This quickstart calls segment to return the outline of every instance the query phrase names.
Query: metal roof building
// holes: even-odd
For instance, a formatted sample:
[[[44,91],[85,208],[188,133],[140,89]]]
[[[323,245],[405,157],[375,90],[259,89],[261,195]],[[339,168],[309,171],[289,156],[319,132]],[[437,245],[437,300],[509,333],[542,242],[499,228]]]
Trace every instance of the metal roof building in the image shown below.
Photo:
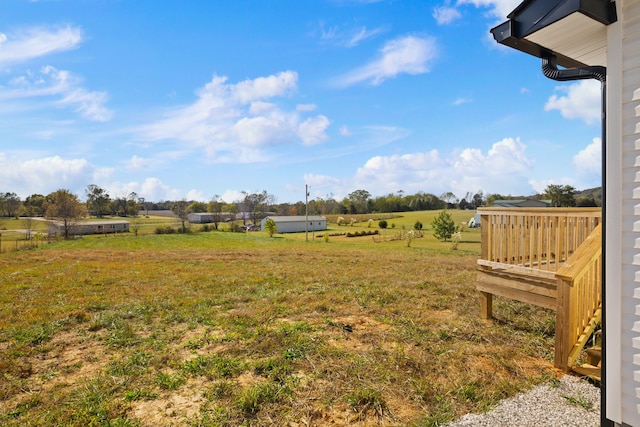
[[[268,219],[274,220],[276,224],[278,233],[289,233],[311,231],[321,231],[327,229],[327,221],[325,217],[316,215],[312,216],[268,216],[261,220],[261,231],[265,231],[265,224]]]

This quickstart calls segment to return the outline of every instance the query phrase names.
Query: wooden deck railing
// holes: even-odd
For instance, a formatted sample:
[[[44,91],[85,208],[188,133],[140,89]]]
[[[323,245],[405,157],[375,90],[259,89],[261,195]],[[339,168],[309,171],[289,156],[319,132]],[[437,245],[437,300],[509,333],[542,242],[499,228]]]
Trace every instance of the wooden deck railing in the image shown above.
[[[480,208],[482,241],[481,246],[481,260],[477,263],[490,267],[495,263],[504,264],[554,272],[559,268],[590,234],[601,221],[601,208]]]
[[[600,224],[588,237],[578,249],[556,272],[557,283],[556,338],[555,359],[554,363],[556,367],[566,370],[573,365],[584,347],[588,339],[601,319],[602,297],[601,285],[602,275],[602,228]]]
[[[601,209],[594,208],[481,208],[481,258],[477,261],[480,267],[477,288],[481,293],[481,317],[491,318],[492,295],[499,295],[542,306],[556,309],[556,336],[554,365],[558,368],[565,370],[574,365],[589,337],[601,319],[602,293],[602,238]]]

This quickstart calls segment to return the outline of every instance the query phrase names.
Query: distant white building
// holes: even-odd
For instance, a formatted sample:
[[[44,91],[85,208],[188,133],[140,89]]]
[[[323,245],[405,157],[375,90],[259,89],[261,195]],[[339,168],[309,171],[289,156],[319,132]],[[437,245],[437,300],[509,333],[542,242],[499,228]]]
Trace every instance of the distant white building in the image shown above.
[[[106,220],[104,221],[83,221],[73,225],[70,229],[70,234],[76,235],[99,234],[129,232],[130,230],[130,222],[123,220]],[[50,221],[48,224],[48,232],[50,236],[59,236],[64,235],[64,224],[59,221]]]
[[[268,219],[274,220],[276,224],[278,233],[289,233],[311,231],[321,231],[327,229],[327,221],[325,217],[315,215],[306,217],[307,216],[268,216],[261,220],[261,231],[265,231],[265,224]]]
[[[204,213],[192,213],[188,214],[188,222],[196,224],[202,224],[211,223],[215,222],[216,216],[218,217],[218,222],[227,222],[233,219],[235,214],[225,212],[213,213],[208,212]]]
[[[199,224],[212,223],[214,220],[214,214],[212,213],[189,213],[188,216],[188,220],[190,223]]]

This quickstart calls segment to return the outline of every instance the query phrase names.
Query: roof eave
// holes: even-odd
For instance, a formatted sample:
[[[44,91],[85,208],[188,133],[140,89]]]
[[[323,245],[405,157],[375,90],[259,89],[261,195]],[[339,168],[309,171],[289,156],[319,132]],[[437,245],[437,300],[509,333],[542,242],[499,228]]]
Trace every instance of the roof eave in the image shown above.
[[[556,52],[552,52],[548,49],[530,41],[524,38],[520,38],[513,33],[514,22],[509,20],[491,29],[491,32],[498,43],[537,57],[541,58],[550,54],[555,54],[558,65],[568,68],[581,67],[588,65],[581,62]]]
[[[580,67],[595,64],[587,64],[577,59],[552,50],[526,39],[531,35],[550,26],[575,13],[579,13],[605,26],[617,21],[615,2],[607,0],[564,0],[560,1],[540,0],[526,0],[508,15],[509,19],[491,30],[495,40],[499,43],[540,58],[551,55],[556,56],[558,65],[569,68]]]

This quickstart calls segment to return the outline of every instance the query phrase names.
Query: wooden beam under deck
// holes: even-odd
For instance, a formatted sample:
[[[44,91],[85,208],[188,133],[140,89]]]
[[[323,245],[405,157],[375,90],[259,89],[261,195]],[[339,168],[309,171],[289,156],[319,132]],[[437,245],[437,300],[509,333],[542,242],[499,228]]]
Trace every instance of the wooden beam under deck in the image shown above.
[[[555,310],[556,308],[557,280],[537,275],[527,275],[510,270],[487,270],[481,269],[478,272],[476,289],[482,293],[482,310],[481,317],[487,319],[491,318],[491,295],[496,295],[536,305]]]

